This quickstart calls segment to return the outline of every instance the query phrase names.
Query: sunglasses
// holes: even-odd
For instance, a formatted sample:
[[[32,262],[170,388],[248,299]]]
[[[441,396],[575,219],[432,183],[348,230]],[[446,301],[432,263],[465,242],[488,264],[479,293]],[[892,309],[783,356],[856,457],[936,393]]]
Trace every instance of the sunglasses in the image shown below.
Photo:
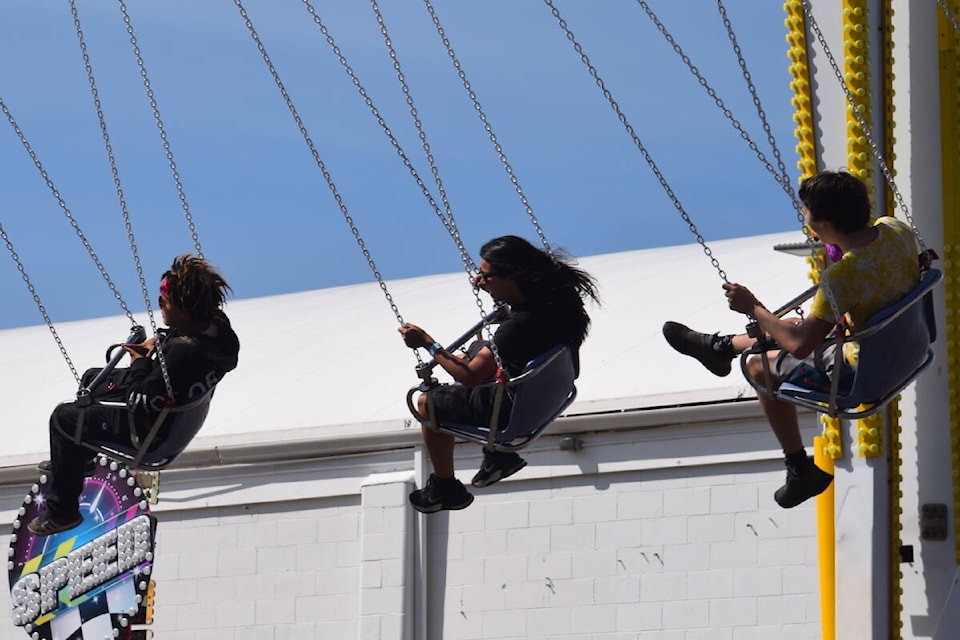
[[[490,272],[486,272],[479,270],[476,275],[484,282],[488,282],[492,278],[500,275],[495,273]]]

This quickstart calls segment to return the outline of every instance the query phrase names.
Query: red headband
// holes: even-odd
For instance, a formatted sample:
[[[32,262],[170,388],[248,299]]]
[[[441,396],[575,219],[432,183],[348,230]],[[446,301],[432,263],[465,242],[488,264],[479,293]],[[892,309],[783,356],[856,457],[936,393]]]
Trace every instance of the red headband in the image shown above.
[[[165,277],[161,280],[160,287],[160,296],[166,300],[171,302],[171,297],[170,284],[169,279]]]

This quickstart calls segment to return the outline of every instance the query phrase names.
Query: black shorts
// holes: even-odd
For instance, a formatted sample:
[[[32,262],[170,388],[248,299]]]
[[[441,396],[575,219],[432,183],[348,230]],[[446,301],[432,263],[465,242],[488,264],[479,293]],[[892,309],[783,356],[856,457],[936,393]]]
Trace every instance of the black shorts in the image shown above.
[[[428,392],[436,420],[441,423],[449,422],[473,426],[490,426],[494,400],[497,389],[494,385],[488,386],[467,387],[460,385],[449,385],[436,388]],[[498,426],[503,426],[509,418],[512,401],[505,391],[501,403]]]

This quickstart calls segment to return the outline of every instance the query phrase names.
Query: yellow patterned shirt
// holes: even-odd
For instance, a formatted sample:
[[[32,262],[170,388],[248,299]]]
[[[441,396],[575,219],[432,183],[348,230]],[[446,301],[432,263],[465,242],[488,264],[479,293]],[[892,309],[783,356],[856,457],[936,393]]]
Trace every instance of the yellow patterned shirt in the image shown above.
[[[879,310],[901,298],[916,286],[919,278],[918,249],[914,233],[908,225],[892,217],[880,217],[873,223],[879,232],[878,237],[867,245],[853,249],[843,255],[841,260],[827,268],[822,274],[821,283],[827,285],[819,287],[812,301],[811,315],[834,324],[838,320],[825,290],[828,286],[840,313],[845,314],[852,331],[865,327],[869,318]]]

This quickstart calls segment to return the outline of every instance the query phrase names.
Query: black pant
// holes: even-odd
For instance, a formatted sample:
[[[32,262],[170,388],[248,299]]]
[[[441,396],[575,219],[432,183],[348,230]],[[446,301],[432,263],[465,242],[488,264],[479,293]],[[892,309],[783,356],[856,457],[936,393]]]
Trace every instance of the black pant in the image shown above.
[[[79,498],[83,490],[85,466],[96,457],[96,452],[73,441],[76,432],[81,410],[74,401],[58,405],[52,413],[49,426],[50,434],[51,476],[48,489],[47,506],[51,516],[59,520],[73,518],[79,513]],[[126,407],[108,407],[93,405],[85,409],[81,438],[85,441],[99,441],[130,445],[129,412]],[[105,385],[93,390],[93,398],[105,400],[119,400],[123,394]],[[82,376],[82,384],[86,387],[93,379],[100,369],[89,369]]]

